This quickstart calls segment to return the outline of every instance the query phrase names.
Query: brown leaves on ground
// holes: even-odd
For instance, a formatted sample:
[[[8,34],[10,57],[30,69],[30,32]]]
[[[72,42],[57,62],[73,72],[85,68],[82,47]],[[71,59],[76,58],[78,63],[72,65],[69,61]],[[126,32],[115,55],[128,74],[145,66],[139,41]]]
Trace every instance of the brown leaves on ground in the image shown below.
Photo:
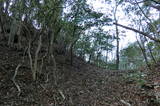
[[[129,105],[134,106],[150,106],[148,101],[148,95],[142,93],[142,89],[134,83],[128,83],[124,77],[124,75],[128,74],[129,72],[132,73],[131,71],[110,70],[106,70],[98,68],[92,65],[87,64],[82,60],[76,57],[74,59],[74,65],[72,66],[69,65],[69,61],[63,62],[59,58],[64,56],[56,56],[57,63],[57,67],[56,76],[57,86],[54,82],[55,78],[53,78],[52,68],[55,68],[51,64],[47,64],[47,60],[45,60],[44,66],[41,74],[38,76],[39,80],[35,82],[32,81],[32,77],[28,59],[27,55],[24,58],[25,62],[20,61],[23,59],[22,55],[23,51],[18,51],[10,49],[4,45],[0,45],[0,105],[5,106],[125,106]],[[20,86],[21,92],[18,97],[18,91],[12,80],[13,75],[16,68],[19,63],[22,63],[22,65],[19,69],[16,77],[15,78],[16,83]]]

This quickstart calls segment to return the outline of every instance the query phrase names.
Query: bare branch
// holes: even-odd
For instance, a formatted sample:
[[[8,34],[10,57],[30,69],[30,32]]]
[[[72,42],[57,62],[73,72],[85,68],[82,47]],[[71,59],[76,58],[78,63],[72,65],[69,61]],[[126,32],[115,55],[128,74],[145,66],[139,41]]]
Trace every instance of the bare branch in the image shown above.
[[[133,1],[126,0],[126,2],[128,2],[133,5],[138,4],[144,3],[149,1],[148,0],[136,1],[135,2]],[[152,2],[149,6],[158,10],[160,10],[160,6],[156,5],[153,5]],[[160,3],[154,0],[150,0],[153,2],[157,4],[160,4]]]
[[[60,89],[58,90],[63,99],[64,101],[65,99],[65,97],[62,91]]]
[[[123,100],[120,100],[121,102],[127,106],[131,106],[131,104]]]
[[[132,4],[133,5],[137,4],[137,3],[140,4],[146,2],[146,0],[143,0],[136,3],[135,2],[131,0],[126,0],[126,2],[128,2]]]
[[[151,19],[145,14],[143,10],[139,5],[137,2],[137,0],[134,1],[136,2],[138,7],[142,13],[145,17],[146,18],[148,19],[150,23],[147,22],[147,24],[151,25],[152,26],[155,33],[158,34],[158,31],[157,33],[156,27],[153,23]]]
[[[160,6],[156,6],[151,4],[150,6],[153,8],[158,9],[156,10],[160,11]]]
[[[127,26],[122,25],[117,23],[112,23],[118,26],[122,27],[126,29],[131,30],[137,33],[141,34],[154,41],[160,43],[160,39],[157,39],[146,33],[133,28],[131,28]]]

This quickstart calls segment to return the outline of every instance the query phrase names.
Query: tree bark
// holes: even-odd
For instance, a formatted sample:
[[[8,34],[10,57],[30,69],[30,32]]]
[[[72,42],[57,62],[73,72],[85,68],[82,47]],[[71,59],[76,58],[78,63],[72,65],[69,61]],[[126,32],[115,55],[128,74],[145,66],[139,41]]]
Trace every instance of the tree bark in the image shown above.
[[[117,44],[116,53],[116,59],[117,57],[116,62],[116,68],[118,71],[119,67],[119,34],[117,24],[116,26],[116,35],[117,39],[116,40]]]
[[[116,33],[116,41],[117,45],[116,52],[116,68],[118,71],[119,67],[119,34],[118,27],[117,23],[118,23],[116,16],[118,5],[116,1],[116,6],[114,14],[114,18],[116,25],[115,23]]]

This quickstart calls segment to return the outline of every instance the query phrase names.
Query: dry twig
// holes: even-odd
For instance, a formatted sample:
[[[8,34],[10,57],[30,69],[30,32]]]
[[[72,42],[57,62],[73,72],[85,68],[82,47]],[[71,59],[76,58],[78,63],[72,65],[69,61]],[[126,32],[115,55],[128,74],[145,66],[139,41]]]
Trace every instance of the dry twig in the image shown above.
[[[14,76],[13,76],[12,80],[16,87],[19,93],[18,92],[18,97],[20,95],[21,91],[20,86],[16,83],[15,78],[17,74],[19,67],[20,69],[21,64],[18,64],[18,65],[15,70]]]
[[[127,106],[131,106],[131,104],[123,100],[120,100],[121,102]]]
[[[63,99],[65,100],[65,97],[62,91],[60,90],[58,90]]]

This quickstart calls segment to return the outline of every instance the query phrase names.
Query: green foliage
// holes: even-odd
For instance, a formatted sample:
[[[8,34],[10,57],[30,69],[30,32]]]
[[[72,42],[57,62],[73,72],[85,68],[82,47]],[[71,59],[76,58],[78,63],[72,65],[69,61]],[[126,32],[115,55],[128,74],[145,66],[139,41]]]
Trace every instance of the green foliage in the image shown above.
[[[104,31],[103,26],[110,25],[113,20],[109,17],[100,12],[98,12],[92,8],[88,3],[87,5],[87,0],[50,0],[46,1],[46,0],[41,1],[33,0],[11,0],[8,10],[9,15],[18,22],[23,20],[27,23],[33,24],[37,27],[44,30],[45,33],[44,36],[48,37],[49,42],[51,41],[51,34],[54,38],[53,42],[64,44],[66,48],[64,48],[69,50],[73,45],[74,49],[74,53],[79,56],[83,57],[91,62],[103,67],[107,66],[111,69],[114,69],[114,58],[108,63],[108,57],[103,53],[108,53],[113,50],[114,46],[113,42],[117,38],[112,36],[110,32]],[[142,53],[140,49],[137,45],[137,43],[134,43],[120,51],[120,65],[122,69],[133,69],[138,67],[144,65],[144,60],[142,57]],[[146,24],[144,28],[148,34],[152,33],[158,36],[157,32],[159,23],[159,19],[156,20],[152,20]],[[156,58],[159,58],[160,51],[159,53],[160,46],[153,41],[145,42],[145,47],[150,48]],[[141,12],[138,6],[127,5],[125,8],[128,14],[133,13],[139,16]],[[142,9],[147,16],[151,15],[150,14],[150,8],[151,4],[158,2],[157,0],[153,1],[145,1],[143,4]],[[115,0],[117,6],[120,5],[124,5],[125,0]],[[146,54],[150,60],[149,54],[150,55],[148,50],[146,50]],[[6,0],[0,0],[4,3],[6,3]],[[109,3],[112,0],[104,0]],[[146,19],[143,15],[142,21]],[[14,22],[9,22],[12,23]]]
[[[120,62],[121,60],[120,64],[120,68],[123,69],[136,69],[141,66],[145,64],[144,61],[144,59],[142,55],[141,50],[138,46],[139,45],[135,42],[136,43],[131,44],[126,48],[122,49],[120,52]]]
[[[117,68],[115,63],[111,62],[107,63],[107,69],[114,70],[118,69]]]
[[[108,35],[108,33],[104,31],[102,30],[104,29],[98,28],[96,29],[92,30],[94,31],[89,31],[87,34],[81,35],[80,39],[77,42],[75,46],[75,48],[76,54],[82,57],[86,58],[90,58],[90,60],[89,61],[94,63],[101,67],[106,67],[107,64],[105,63],[106,57],[105,57],[101,54],[105,51],[110,51],[112,50],[114,46],[112,45],[112,41],[114,40],[111,35]]]
[[[160,19],[156,19],[158,20],[155,20],[151,23],[149,25],[149,32],[152,32],[158,34],[156,33],[160,33],[160,32],[157,31],[160,30],[159,28],[160,24]]]

